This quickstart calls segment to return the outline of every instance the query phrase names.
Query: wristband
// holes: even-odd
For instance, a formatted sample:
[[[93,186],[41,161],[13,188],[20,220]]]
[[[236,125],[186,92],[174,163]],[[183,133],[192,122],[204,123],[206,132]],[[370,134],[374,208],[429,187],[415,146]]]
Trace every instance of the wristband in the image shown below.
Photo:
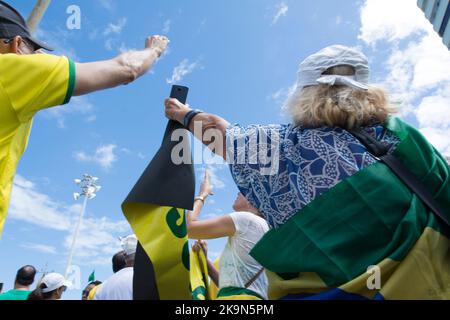
[[[203,111],[196,109],[192,109],[194,110],[190,110],[185,116],[183,120],[183,125],[186,129],[190,129],[189,128],[190,123],[195,116],[200,113],[203,113]]]

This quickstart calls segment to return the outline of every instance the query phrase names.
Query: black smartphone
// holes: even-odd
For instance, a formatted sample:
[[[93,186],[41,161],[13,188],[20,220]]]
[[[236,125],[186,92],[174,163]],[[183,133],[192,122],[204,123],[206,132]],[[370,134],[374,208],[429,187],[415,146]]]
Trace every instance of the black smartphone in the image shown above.
[[[173,85],[171,90],[170,97],[171,98],[175,98],[181,102],[181,103],[185,104],[187,100],[187,97],[189,89],[188,87],[176,85]]]

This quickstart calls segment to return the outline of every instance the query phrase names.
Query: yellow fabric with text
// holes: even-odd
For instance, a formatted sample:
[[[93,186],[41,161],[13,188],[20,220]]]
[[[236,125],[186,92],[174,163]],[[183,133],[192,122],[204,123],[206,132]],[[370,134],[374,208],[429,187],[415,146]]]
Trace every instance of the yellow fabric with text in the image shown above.
[[[155,275],[159,296],[161,300],[191,300],[191,292],[189,287],[182,284],[189,283],[189,254],[188,243],[184,210],[148,204],[136,203],[128,203],[124,205],[124,211],[125,215],[143,248],[151,260],[154,267]]]

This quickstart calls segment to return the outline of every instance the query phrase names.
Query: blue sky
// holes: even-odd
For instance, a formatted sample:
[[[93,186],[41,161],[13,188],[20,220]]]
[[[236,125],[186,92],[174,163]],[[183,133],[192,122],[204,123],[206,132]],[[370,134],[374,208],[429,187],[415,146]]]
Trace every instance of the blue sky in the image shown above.
[[[295,81],[298,64],[303,58],[325,46],[338,43],[362,49],[372,62],[372,81],[390,90],[393,101],[402,107],[402,116],[420,129],[443,153],[450,156],[450,55],[413,0],[317,1],[284,0],[152,1],[136,0],[131,3],[123,0],[73,1],[58,0],[52,2],[38,31],[39,36],[57,48],[57,54],[67,55],[76,61],[85,62],[113,57],[123,50],[143,47],[145,36],[165,33],[171,40],[169,51],[155,66],[151,72],[132,84],[72,100],[69,105],[41,112],[36,116],[28,148],[18,167],[11,205],[0,245],[0,282],[5,282],[5,290],[10,289],[18,266],[29,264],[63,273],[73,230],[80,205],[71,198],[77,188],[71,181],[86,172],[98,176],[103,187],[96,198],[89,202],[85,221],[82,227],[74,261],[80,268],[83,287],[89,275],[94,268],[98,280],[105,280],[111,273],[110,257],[120,249],[117,237],[127,235],[130,231],[119,206],[158,148],[166,123],[163,113],[163,101],[170,92],[170,82],[191,87],[188,102],[193,106],[222,116],[230,122],[244,124],[289,122],[281,113],[281,107]],[[229,213],[237,192],[226,166],[210,166],[217,191],[204,209],[203,217]],[[67,30],[67,7],[74,4],[81,8],[81,30]],[[33,1],[8,1],[26,16],[31,11]],[[223,249],[225,239],[209,241],[211,255],[216,256]],[[81,290],[66,291],[65,299],[79,299]],[[199,164],[196,168],[199,180],[204,167]]]

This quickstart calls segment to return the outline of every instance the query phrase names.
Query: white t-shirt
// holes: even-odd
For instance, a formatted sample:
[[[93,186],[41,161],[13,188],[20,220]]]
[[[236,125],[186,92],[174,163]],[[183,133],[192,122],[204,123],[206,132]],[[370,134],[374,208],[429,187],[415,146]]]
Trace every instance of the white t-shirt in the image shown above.
[[[230,214],[235,226],[236,231],[234,235],[229,238],[220,259],[219,272],[219,288],[234,287],[245,288],[245,284],[257,274],[261,270],[262,266],[248,254],[254,246],[269,229],[267,222],[262,218],[252,213],[246,212],[235,212]],[[268,281],[264,271],[247,289],[251,290],[255,292],[265,299],[267,298]]]
[[[133,300],[133,277],[134,271],[132,267],[127,267],[114,274],[99,286],[94,296],[94,300]]]

